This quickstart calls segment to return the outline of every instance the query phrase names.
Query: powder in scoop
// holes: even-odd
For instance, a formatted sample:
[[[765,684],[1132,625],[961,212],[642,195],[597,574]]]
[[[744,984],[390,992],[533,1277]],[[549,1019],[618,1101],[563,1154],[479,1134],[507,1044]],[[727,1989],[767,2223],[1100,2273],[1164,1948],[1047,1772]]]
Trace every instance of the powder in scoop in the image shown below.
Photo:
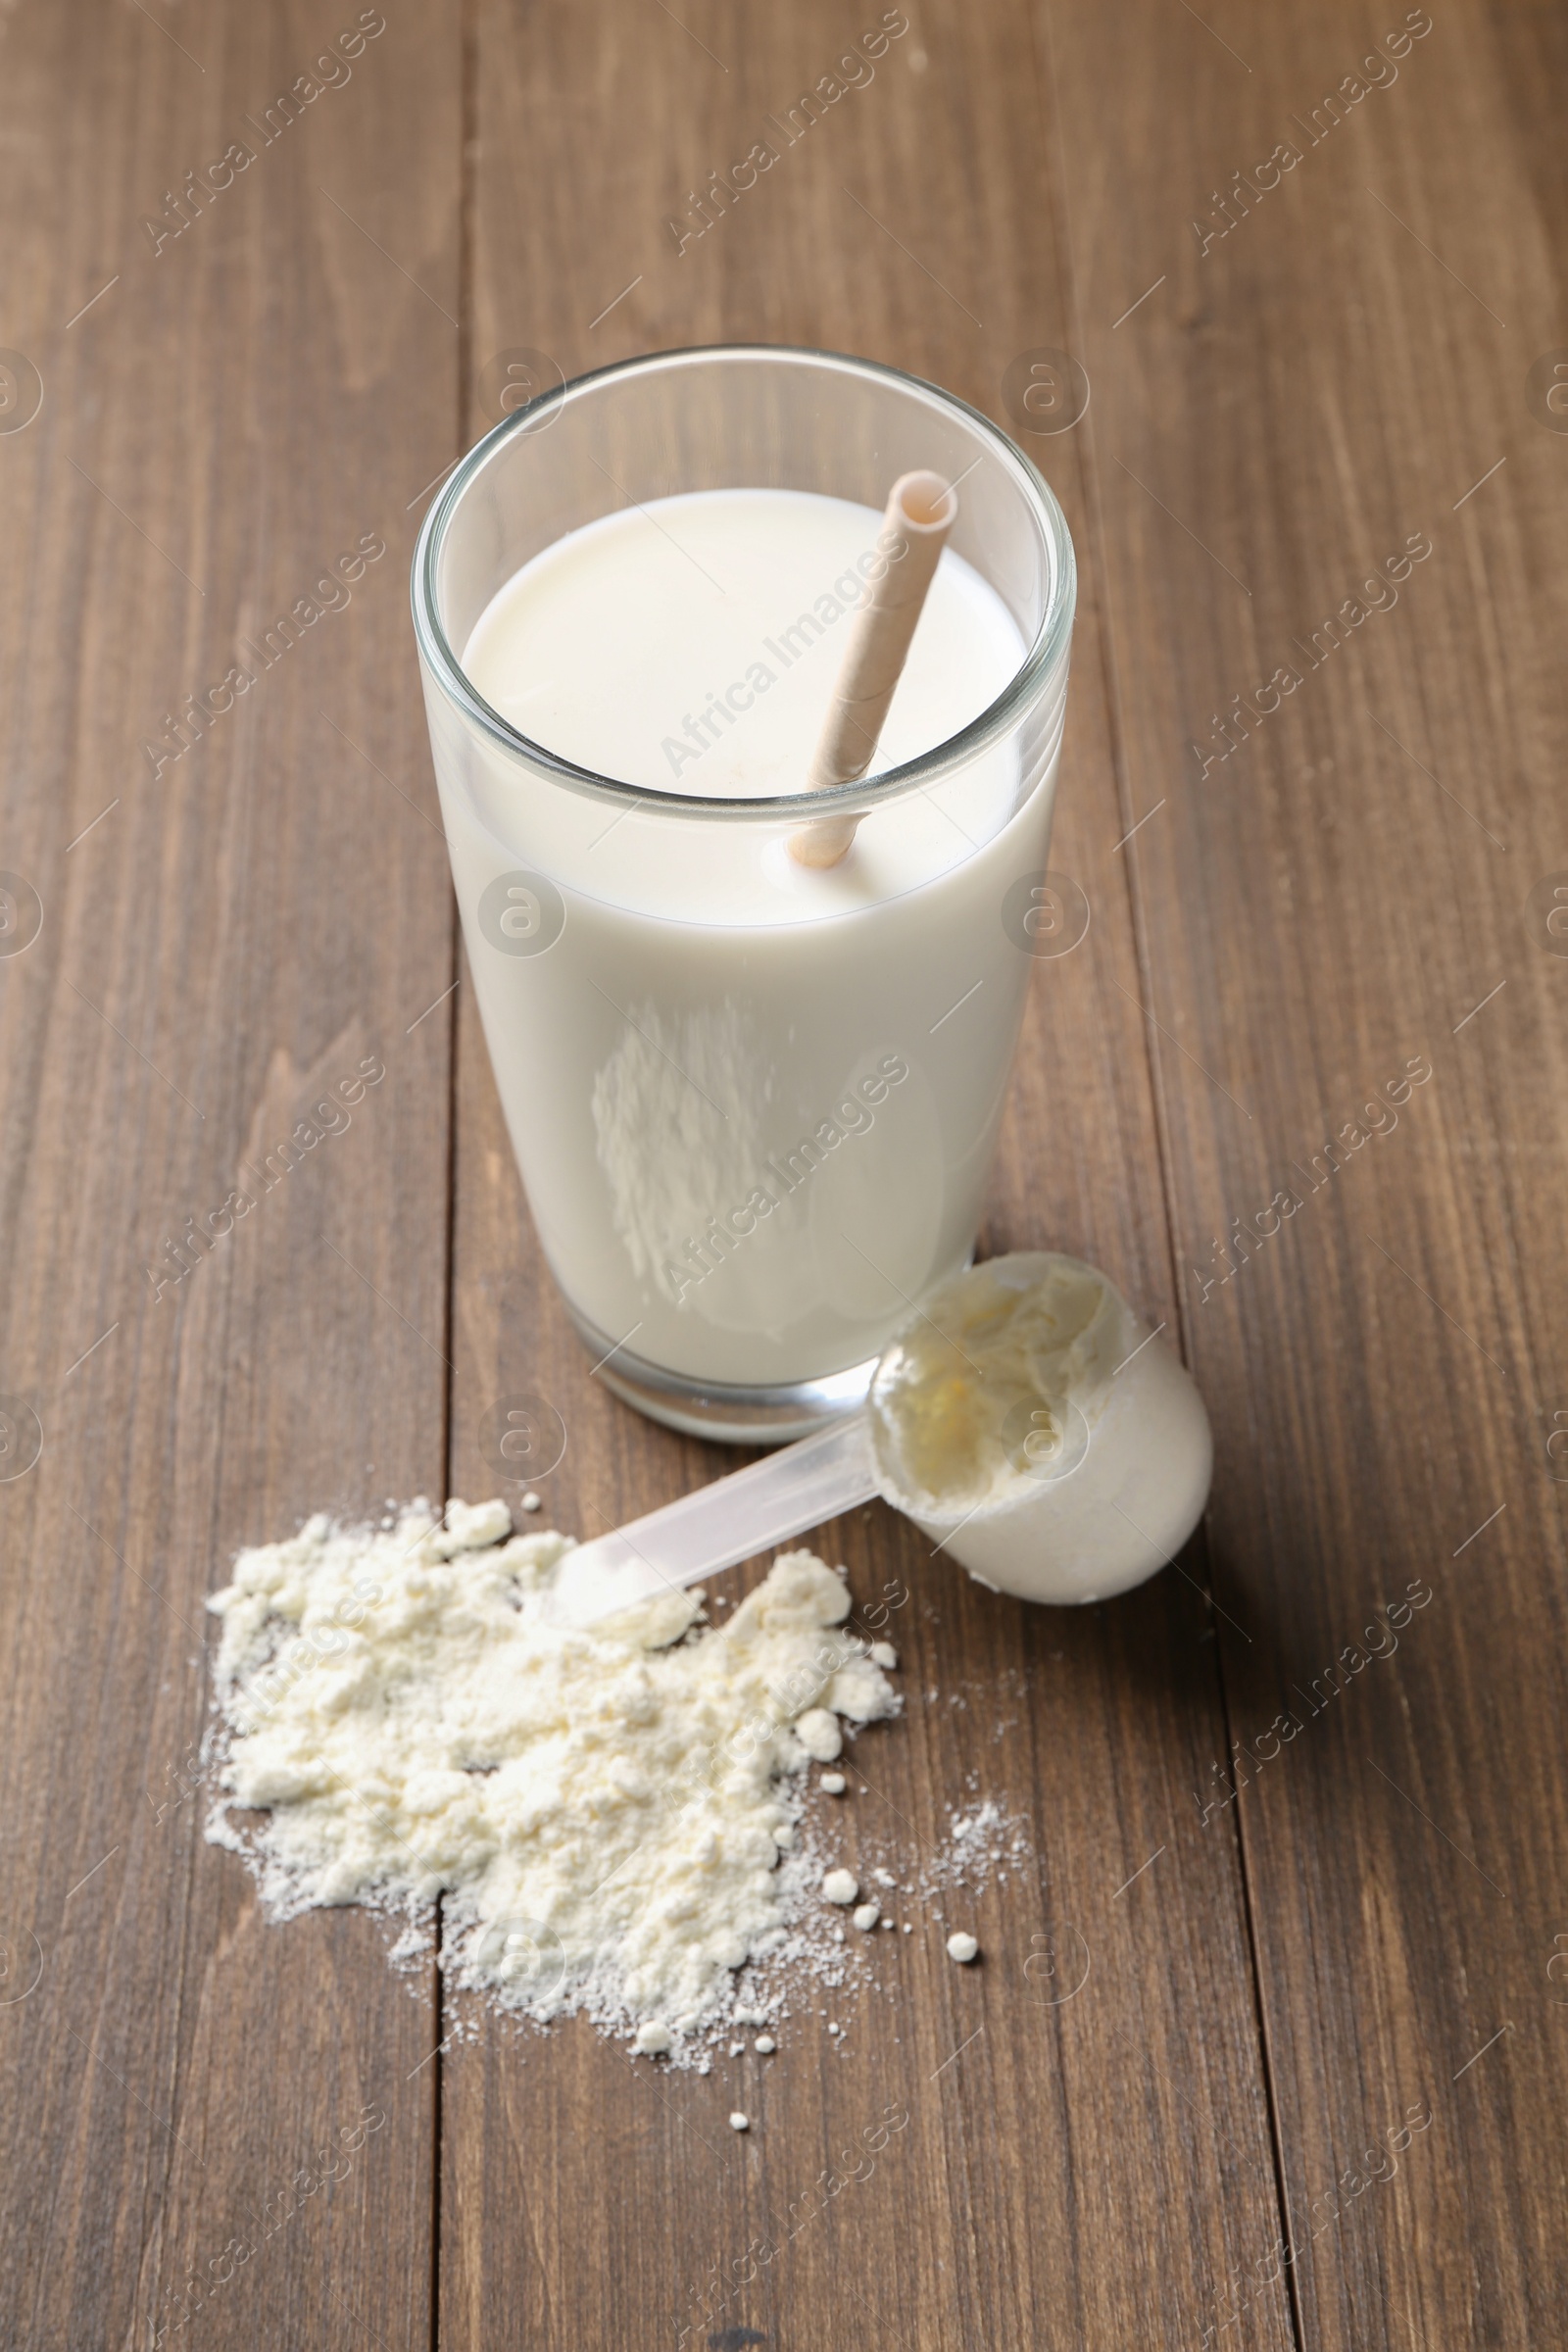
[[[870,1419],[879,1465],[896,1493],[956,1513],[1000,1497],[1035,1467],[1030,1447],[1051,1452],[1068,1442],[1073,1420],[1084,1436],[1100,1414],[1114,1371],[1132,1345],[1129,1311],[1104,1277],[1083,1262],[1052,1253],[1021,1254],[970,1268],[935,1292],[927,1312],[910,1321],[883,1356],[871,1388]],[[1027,1268],[1034,1279],[1019,1283],[1019,1268]]]

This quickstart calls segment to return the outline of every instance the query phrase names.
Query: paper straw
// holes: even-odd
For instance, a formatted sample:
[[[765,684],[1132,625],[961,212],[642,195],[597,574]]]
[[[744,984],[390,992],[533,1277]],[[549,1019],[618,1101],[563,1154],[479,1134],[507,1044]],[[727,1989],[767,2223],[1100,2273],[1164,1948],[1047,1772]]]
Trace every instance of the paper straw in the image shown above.
[[[899,477],[890,494],[877,549],[887,558],[885,569],[858,612],[808,775],[808,789],[818,790],[861,778],[870,766],[942,550],[957,513],[956,491],[937,473],[920,469]],[[854,840],[860,816],[849,813],[816,819],[798,827],[788,839],[792,856],[808,866],[828,867],[842,860]]]

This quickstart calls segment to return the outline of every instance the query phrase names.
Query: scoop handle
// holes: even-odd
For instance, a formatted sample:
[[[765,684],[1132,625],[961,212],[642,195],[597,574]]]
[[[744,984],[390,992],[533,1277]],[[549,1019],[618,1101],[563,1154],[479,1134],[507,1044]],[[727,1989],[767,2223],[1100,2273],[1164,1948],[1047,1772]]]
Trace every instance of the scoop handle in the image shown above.
[[[583,1627],[662,1591],[692,1585],[870,1499],[879,1493],[864,1414],[858,1413],[703,1487],[611,1534],[578,1546],[560,1562],[550,1612],[559,1622]]]

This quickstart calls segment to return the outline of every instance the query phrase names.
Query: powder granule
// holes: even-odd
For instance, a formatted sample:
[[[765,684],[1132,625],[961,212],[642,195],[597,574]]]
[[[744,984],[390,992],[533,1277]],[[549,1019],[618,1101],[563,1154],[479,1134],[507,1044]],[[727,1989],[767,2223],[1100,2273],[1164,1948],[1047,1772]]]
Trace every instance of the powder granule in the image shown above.
[[[898,1698],[859,1639],[842,1629],[850,1604],[844,1576],[803,1549],[787,1553],[718,1631],[698,1632],[702,1594],[670,1592],[584,1634],[548,1623],[543,1602],[569,1542],[554,1532],[513,1537],[505,1504],[450,1504],[443,1524],[421,1503],[378,1530],[339,1528],[318,1515],[293,1540],[241,1552],[230,1585],[209,1602],[223,1624],[218,1666],[220,1796],[207,1835],[249,1855],[272,1919],[321,1905],[364,1903],[413,1914],[446,1894],[446,1963],[458,1979],[539,2022],[579,2009],[617,2031],[670,2018],[686,2035],[714,2024],[731,2004],[735,1969],[781,1949],[808,1903],[806,1877],[779,1852],[800,1815],[807,1752],[794,1727],[812,1713],[867,1722],[895,1712]],[[261,1827],[235,1827],[228,1808],[264,1809]]]

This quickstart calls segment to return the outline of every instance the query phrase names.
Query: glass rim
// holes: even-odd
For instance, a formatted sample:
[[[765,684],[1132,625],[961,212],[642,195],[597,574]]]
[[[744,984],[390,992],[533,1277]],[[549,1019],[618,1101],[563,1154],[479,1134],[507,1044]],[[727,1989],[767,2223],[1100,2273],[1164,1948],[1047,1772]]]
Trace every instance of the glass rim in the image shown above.
[[[1076,562],[1066,518],[1051,486],[1011,436],[969,403],[928,380],[876,361],[814,347],[760,343],[722,343],[634,356],[562,382],[490,429],[453,466],[421,524],[412,563],[411,595],[416,639],[422,660],[450,702],[506,752],[584,797],[690,817],[798,820],[802,813],[859,812],[946,779],[1005,733],[1066,652],[1075,612]],[[468,488],[506,441],[514,434],[546,428],[539,420],[595,386],[618,378],[719,359],[755,359],[777,363],[813,363],[897,385],[956,413],[1017,481],[1039,514],[1056,564],[1051,598],[1023,661],[998,696],[956,734],[920,755],[879,774],[837,786],[763,797],[713,798],[631,783],[579,765],[515,729],[480,696],[447,637],[437,610],[435,572],[445,536]]]

